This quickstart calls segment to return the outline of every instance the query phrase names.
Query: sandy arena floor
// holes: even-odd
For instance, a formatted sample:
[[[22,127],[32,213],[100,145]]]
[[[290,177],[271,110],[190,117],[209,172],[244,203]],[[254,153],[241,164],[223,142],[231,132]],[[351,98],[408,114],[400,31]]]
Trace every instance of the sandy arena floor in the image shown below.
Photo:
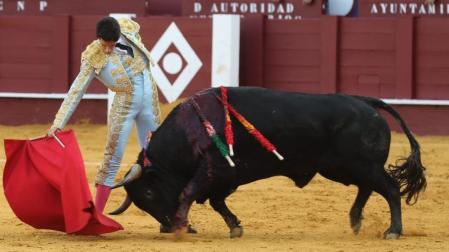
[[[427,169],[428,188],[415,206],[406,206],[403,200],[403,215],[404,235],[399,240],[387,241],[380,237],[389,224],[389,212],[386,202],[377,194],[373,194],[368,202],[364,212],[365,217],[360,235],[353,235],[349,225],[348,213],[356,194],[356,187],[346,187],[318,176],[304,189],[296,188],[293,182],[283,177],[276,177],[243,186],[227,200],[229,206],[241,220],[244,227],[244,236],[239,239],[229,239],[228,229],[221,218],[208,204],[202,205],[194,204],[190,214],[190,220],[200,233],[188,236],[177,242],[171,234],[159,234],[159,224],[151,217],[133,206],[123,214],[113,218],[124,226],[126,230],[101,236],[75,236],[53,231],[37,230],[21,223],[11,211],[2,191],[0,198],[0,251],[160,251],[449,251],[449,201],[446,195],[449,191],[449,137],[418,136],[423,152],[422,160]],[[67,126],[75,129],[84,156],[91,192],[97,164],[101,161],[107,128],[103,125],[78,124]],[[44,134],[49,125],[32,125],[16,127],[0,126],[0,138],[30,138]],[[408,154],[409,146],[403,134],[394,134],[390,154],[389,163],[393,162],[398,156]],[[138,152],[136,137],[133,135],[126,151],[120,175],[124,173],[135,159]],[[105,210],[112,210],[120,204],[125,195],[121,188],[113,192]],[[3,140],[0,144],[0,164],[2,175],[5,159]]]

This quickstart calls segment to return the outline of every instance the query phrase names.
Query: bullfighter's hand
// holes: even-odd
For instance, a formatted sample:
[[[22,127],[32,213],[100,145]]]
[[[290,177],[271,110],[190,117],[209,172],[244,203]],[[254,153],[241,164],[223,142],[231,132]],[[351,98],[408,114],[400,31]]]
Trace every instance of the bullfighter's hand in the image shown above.
[[[56,127],[52,127],[48,130],[47,135],[49,137],[53,137],[55,133],[55,132],[60,131],[60,129]]]

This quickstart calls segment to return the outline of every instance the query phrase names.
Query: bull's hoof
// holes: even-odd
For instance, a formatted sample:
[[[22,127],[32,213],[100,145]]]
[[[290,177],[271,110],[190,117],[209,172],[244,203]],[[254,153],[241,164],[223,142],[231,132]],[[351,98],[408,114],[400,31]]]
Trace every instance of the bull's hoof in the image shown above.
[[[198,233],[196,229],[191,225],[189,224],[187,228],[187,233],[193,234],[197,234]]]
[[[170,233],[172,232],[172,228],[168,226],[165,226],[161,224],[160,227],[160,233]]]
[[[362,212],[353,207],[350,212],[350,224],[354,234],[357,235],[358,235],[361,228],[362,224],[363,217]]]
[[[161,224],[160,227],[160,233],[172,233],[173,231],[173,229],[171,227],[165,226]],[[187,228],[187,233],[194,234],[198,233],[196,229],[192,226],[189,224]]]
[[[243,234],[243,227],[239,226],[235,227],[230,230],[230,238],[238,238],[242,236]]]
[[[174,236],[176,240],[180,240],[184,238],[186,233],[187,233],[187,227],[181,227],[177,228],[174,232]]]
[[[361,221],[360,221],[356,223],[353,223],[351,226],[351,227],[353,231],[354,234],[357,235],[358,235],[362,225]]]
[[[395,233],[385,232],[384,235],[384,239],[388,240],[399,239],[399,238],[401,234],[397,233]]]

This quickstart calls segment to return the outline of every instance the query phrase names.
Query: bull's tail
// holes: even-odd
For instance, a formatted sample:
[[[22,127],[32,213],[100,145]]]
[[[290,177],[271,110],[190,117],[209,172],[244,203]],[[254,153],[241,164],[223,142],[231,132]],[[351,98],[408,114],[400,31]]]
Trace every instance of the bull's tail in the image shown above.
[[[397,120],[408,139],[411,147],[411,152],[409,157],[397,160],[395,165],[388,165],[388,173],[398,181],[401,191],[401,196],[406,195],[406,202],[409,206],[415,204],[418,199],[419,193],[425,190],[427,184],[425,174],[425,168],[422,164],[420,155],[420,146],[397,111],[392,107],[379,99],[369,97],[355,96],[354,97],[363,101],[373,107],[385,110]]]

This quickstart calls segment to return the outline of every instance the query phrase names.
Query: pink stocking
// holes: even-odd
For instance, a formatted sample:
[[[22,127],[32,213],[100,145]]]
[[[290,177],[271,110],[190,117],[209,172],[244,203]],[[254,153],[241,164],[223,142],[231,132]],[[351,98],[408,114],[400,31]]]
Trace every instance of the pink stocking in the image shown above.
[[[99,184],[96,184],[96,191],[95,206],[98,212],[103,213],[105,206],[111,191],[111,189],[110,187]]]

